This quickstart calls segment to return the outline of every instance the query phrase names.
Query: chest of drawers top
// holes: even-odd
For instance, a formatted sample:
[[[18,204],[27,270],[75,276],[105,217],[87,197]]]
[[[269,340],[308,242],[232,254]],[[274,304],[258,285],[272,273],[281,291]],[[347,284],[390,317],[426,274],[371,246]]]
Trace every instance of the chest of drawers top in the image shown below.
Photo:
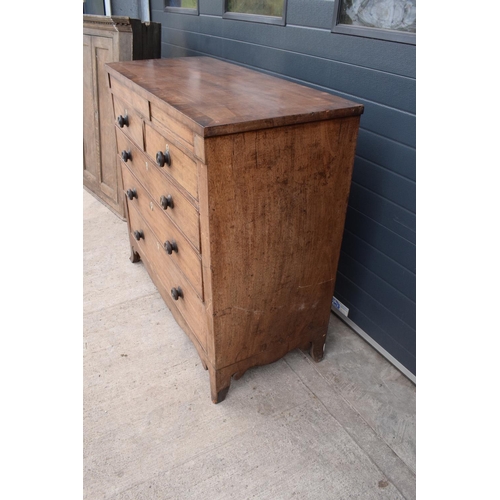
[[[207,57],[172,58],[108,64],[108,70],[111,76],[122,80],[132,90],[168,114],[178,118],[201,137],[206,137],[356,115],[363,113],[363,106],[339,97],[245,68]]]

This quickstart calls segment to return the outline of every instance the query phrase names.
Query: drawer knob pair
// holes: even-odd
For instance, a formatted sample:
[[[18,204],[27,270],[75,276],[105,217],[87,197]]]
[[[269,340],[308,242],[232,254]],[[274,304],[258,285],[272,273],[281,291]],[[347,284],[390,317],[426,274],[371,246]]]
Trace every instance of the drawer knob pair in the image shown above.
[[[175,240],[171,240],[173,241],[171,243],[168,239],[163,245],[166,252],[170,255],[174,252],[178,253],[178,248]]]
[[[131,152],[129,151],[123,150],[121,153],[122,160],[125,162],[132,159]]]
[[[134,237],[138,242],[141,238],[144,239],[144,234],[142,230],[136,230],[132,233],[134,234]]]
[[[167,149],[165,152],[159,151],[157,152],[156,157],[156,162],[158,166],[163,167],[166,163],[169,167],[171,164],[171,158],[170,153]]]
[[[138,197],[136,189],[128,189],[126,192],[126,194],[129,200],[133,200],[133,198],[137,198]]]
[[[174,205],[173,200],[171,195],[166,195],[168,196],[161,196],[160,199],[160,203],[163,209],[165,210],[169,207],[173,209],[174,207]]]
[[[174,300],[178,300],[180,296],[182,299],[183,297],[183,293],[181,288],[180,286],[176,288],[175,287],[171,289],[171,295]]]
[[[128,116],[126,114],[125,116],[119,115],[117,118],[117,122],[120,128],[122,128],[125,126],[129,126]]]

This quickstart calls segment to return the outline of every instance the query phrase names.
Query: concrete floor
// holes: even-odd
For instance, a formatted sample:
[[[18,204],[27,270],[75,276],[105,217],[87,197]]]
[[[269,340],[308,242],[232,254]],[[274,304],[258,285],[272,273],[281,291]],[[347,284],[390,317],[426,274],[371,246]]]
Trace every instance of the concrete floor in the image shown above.
[[[211,404],[208,373],[202,367],[194,346],[173,319],[142,265],[130,263],[126,224],[84,190],[84,499],[140,500],[309,499],[415,499],[415,385],[332,313],[324,360],[317,364],[301,351],[294,351],[278,362],[249,370],[239,381],[233,380],[226,400],[218,405]]]

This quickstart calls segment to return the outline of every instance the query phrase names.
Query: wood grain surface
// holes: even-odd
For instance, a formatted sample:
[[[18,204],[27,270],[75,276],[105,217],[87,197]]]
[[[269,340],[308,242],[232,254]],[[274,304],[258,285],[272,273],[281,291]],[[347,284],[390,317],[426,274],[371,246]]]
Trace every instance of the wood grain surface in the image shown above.
[[[192,198],[186,198],[187,192],[179,186],[171,176],[166,172],[165,167],[159,167],[141,152],[133,142],[120,131],[117,130],[117,139],[118,151],[131,151],[132,158],[127,161],[127,165],[132,169],[134,174],[148,192],[151,197],[155,202],[159,203],[162,196],[171,196],[174,203],[174,208],[170,208],[165,212],[180,229],[198,251],[200,250],[199,217],[197,206]]]
[[[171,158],[171,164],[163,166],[164,171],[170,175],[196,199],[198,198],[198,174],[196,162],[173,144],[156,129],[146,123],[145,128],[145,152],[154,163],[158,152],[164,153],[167,147]]]
[[[128,63],[113,63],[108,65],[111,76],[123,75],[127,78],[126,85],[161,109],[168,115],[185,124],[204,137],[279,126],[362,114],[363,106],[339,97],[232,64],[206,57],[190,57],[188,58],[158,59]]]
[[[203,291],[201,265],[201,258],[198,253],[181,232],[166,214],[162,207],[153,201],[134,175],[129,170],[122,162],[122,173],[124,186],[124,190],[134,189],[137,196],[127,202],[133,205],[137,209],[159,239],[162,244],[166,241],[175,242],[178,250],[168,254],[165,250],[166,257],[173,262],[189,280],[195,289],[200,298],[203,299]]]
[[[219,369],[259,354],[268,359],[282,356],[285,352],[308,342],[319,343],[322,350],[330,312],[352,172],[352,168],[359,117],[237,134],[206,140],[211,284],[211,297],[213,312],[214,368]],[[321,358],[316,346],[315,357]],[[202,218],[202,236],[205,231]]]
[[[115,121],[121,116],[127,120],[127,123],[119,129],[139,146],[140,149],[144,150],[144,123],[141,117],[136,112],[133,105],[113,94],[113,105]]]

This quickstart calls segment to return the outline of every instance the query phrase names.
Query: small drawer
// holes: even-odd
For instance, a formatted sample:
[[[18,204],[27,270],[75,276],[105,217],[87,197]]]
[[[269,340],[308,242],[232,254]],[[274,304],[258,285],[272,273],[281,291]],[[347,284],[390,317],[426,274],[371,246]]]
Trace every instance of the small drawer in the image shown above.
[[[198,198],[198,174],[196,162],[175,146],[151,126],[146,124],[145,127],[145,150],[149,157],[161,168],[170,175],[197,200]]]
[[[132,174],[122,162],[122,172],[124,189],[128,205],[132,205],[136,207],[155,235],[158,240],[163,244],[165,254],[169,260],[176,264],[186,277],[187,277],[199,296],[203,299],[202,273],[201,260],[200,256],[184,236],[166,215],[163,208],[156,203],[152,201],[148,194],[137,179]]]
[[[117,138],[118,150],[120,154],[124,151],[130,151],[131,158],[126,163],[142,185],[144,186],[153,200],[159,204],[162,197],[172,196],[174,208],[169,207],[166,211],[167,216],[175,223],[198,251],[200,251],[200,241],[199,214],[196,207],[184,196],[176,185],[162,172],[162,168],[159,167],[137,149],[127,136],[117,130]]]
[[[132,204],[129,204],[129,221],[132,235],[137,241],[137,245],[141,257],[147,261],[154,272],[167,290],[171,290],[172,298],[168,305],[178,309],[200,342],[202,346],[206,351],[206,340],[208,327],[205,308],[204,304],[199,298],[189,282],[182,274],[168,257],[163,247],[142,217]],[[137,234],[138,240],[133,234]]]
[[[162,126],[181,139],[185,146],[192,151],[194,146],[194,134],[192,129],[175,118],[153,102],[150,103],[151,121],[156,121]],[[176,112],[176,110],[172,110],[172,114]]]
[[[112,94],[127,102],[131,104],[138,114],[145,120],[150,121],[150,112],[149,101],[143,97],[137,94],[132,90],[114,78],[115,77],[110,76],[110,86]]]
[[[131,139],[132,139],[141,150],[144,150],[143,126],[143,120],[135,111],[132,105],[114,95],[113,97],[113,101],[115,120],[116,125]]]

